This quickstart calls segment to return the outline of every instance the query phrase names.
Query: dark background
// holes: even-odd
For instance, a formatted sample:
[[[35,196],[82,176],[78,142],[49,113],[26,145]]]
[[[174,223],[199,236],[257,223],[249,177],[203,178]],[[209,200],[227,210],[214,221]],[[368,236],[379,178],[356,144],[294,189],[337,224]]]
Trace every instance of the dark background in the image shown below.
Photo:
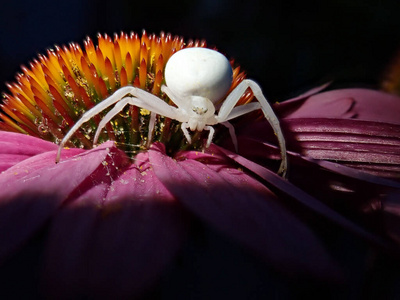
[[[321,82],[334,79],[338,86],[364,86],[375,87],[387,62],[392,58],[400,43],[400,1],[355,0],[294,1],[236,0],[149,1],[131,0],[115,0],[111,1],[89,0],[54,1],[54,0],[27,1],[8,1],[2,4],[0,12],[0,91],[7,90],[3,82],[12,81],[21,64],[25,64],[50,47],[74,41],[81,43],[87,35],[95,39],[97,32],[112,34],[121,30],[141,32],[144,28],[150,33],[169,32],[186,38],[203,39],[237,60],[248,73],[249,77],[259,82],[268,98],[272,100],[280,100]]]
[[[73,41],[81,43],[86,36],[95,38],[98,32],[111,34],[122,31],[140,31],[145,28],[148,33],[168,32],[190,39],[206,39],[209,45],[214,45],[240,63],[250,77],[260,83],[269,100],[282,100],[323,82],[334,79],[336,87],[360,86],[376,88],[386,65],[393,57],[400,45],[400,1],[358,0],[335,0],[313,1],[217,0],[165,1],[116,0],[108,1],[90,0],[52,1],[48,0],[34,1],[2,1],[0,12],[0,91],[6,91],[5,82],[12,81],[21,64],[25,64],[55,44],[61,45]],[[205,257],[190,254],[187,260],[193,263],[200,279],[192,280],[190,271],[182,273],[172,288],[174,295],[185,294],[185,290],[194,290],[200,300],[209,290],[216,296],[226,296],[226,288],[230,291],[229,295],[249,296],[248,290],[258,291],[260,281],[270,280],[272,288],[268,295],[284,296],[289,292],[286,285],[272,276],[259,276],[257,280],[247,274],[258,274],[260,266],[250,258],[246,260],[235,258],[239,250],[232,250],[231,243],[220,245],[220,240],[216,238],[219,251]],[[37,271],[30,271],[31,268],[40,268],[41,251],[34,244],[3,269],[1,277],[2,284],[0,294],[5,294],[4,288],[12,281],[11,291],[35,298],[30,290],[36,290]],[[368,295],[372,290],[374,295],[392,294],[385,284],[394,285],[385,281],[389,262],[369,279],[375,283],[369,290],[360,292],[362,284],[363,254],[359,256],[357,248],[360,244],[349,236],[348,241],[340,246],[356,274],[351,290],[345,293],[349,299]],[[210,261],[218,261],[219,269],[210,265]],[[265,290],[260,289],[258,295],[265,295]],[[243,294],[237,293],[244,284]],[[220,280],[227,277],[225,285]],[[165,285],[171,286],[171,278]],[[230,265],[231,271],[224,271]],[[203,283],[207,280],[210,287]]]

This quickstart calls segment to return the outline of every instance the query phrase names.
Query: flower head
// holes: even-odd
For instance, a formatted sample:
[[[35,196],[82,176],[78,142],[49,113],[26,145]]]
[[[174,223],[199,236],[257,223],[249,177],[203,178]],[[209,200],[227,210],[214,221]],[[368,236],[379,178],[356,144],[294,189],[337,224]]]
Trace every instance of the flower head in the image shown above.
[[[141,37],[136,33],[115,35],[113,40],[107,35],[98,35],[98,45],[94,45],[91,39],[86,38],[83,50],[78,43],[73,43],[47,51],[46,55],[41,55],[27,67],[22,67],[23,72],[17,75],[16,82],[7,85],[11,93],[4,96],[0,118],[0,129],[27,134],[58,143],[83,113],[115,92],[118,88],[128,85],[132,85],[148,91],[157,96],[167,98],[160,90],[164,77],[165,64],[174,52],[187,47],[206,47],[205,41],[190,41],[186,44],[182,38],[163,33],[159,36],[143,33]],[[146,110],[133,107],[122,112],[107,125],[105,131],[100,137],[99,142],[110,140],[114,140],[119,148],[134,154],[145,148],[150,114]],[[153,141],[162,141],[172,151],[185,146],[176,141],[183,140],[181,132],[177,129],[178,123],[159,117]],[[103,113],[96,117],[93,122],[83,125],[71,141],[70,146],[88,149],[92,148],[93,137]],[[240,71],[240,67],[234,67],[232,90],[246,75]],[[242,104],[251,100],[251,93],[246,93],[238,104]]]
[[[353,217],[373,205],[371,197],[363,198],[357,207],[345,210],[338,204],[319,198],[324,192],[339,192],[341,199],[348,192],[357,193],[362,185],[369,183],[377,196],[399,188],[398,180],[399,168],[398,153],[399,125],[394,116],[399,114],[399,98],[368,90],[343,90],[313,95],[316,91],[277,105],[289,144],[291,168],[288,181],[268,169],[279,161],[279,153],[270,128],[255,113],[236,121],[240,152],[229,151],[230,139],[224,139],[223,130],[218,143],[203,151],[184,148],[182,134],[177,128],[179,124],[160,116],[152,146],[147,150],[148,113],[135,107],[124,111],[109,123],[101,138],[102,144],[92,150],[93,135],[101,115],[82,128],[65,151],[59,164],[55,164],[57,143],[83,113],[122,86],[132,84],[169,101],[160,91],[165,63],[174,51],[183,47],[205,46],[205,42],[188,42],[163,34],[157,35],[122,34],[113,38],[100,35],[97,47],[88,39],[83,50],[75,43],[48,51],[17,76],[17,82],[8,85],[11,94],[5,96],[0,120],[0,262],[6,259],[44,228],[48,230],[43,280],[45,293],[51,296],[78,297],[133,297],[142,295],[157,282],[163,271],[178,253],[194,222],[199,220],[241,245],[263,262],[286,275],[327,280],[343,279],[343,271],[314,228],[309,227],[310,216],[322,218],[325,226],[338,225],[375,245],[387,249],[391,246],[385,232],[377,232],[365,222],[358,226]],[[376,114],[379,107],[370,104],[377,98],[386,104],[379,109],[391,109],[393,116],[382,117]],[[233,89],[245,76],[237,66],[234,71]],[[252,101],[252,93],[245,93],[239,104]],[[310,186],[311,180],[320,180],[321,187],[313,190]],[[368,151],[376,151],[370,157],[359,145],[364,145]]]

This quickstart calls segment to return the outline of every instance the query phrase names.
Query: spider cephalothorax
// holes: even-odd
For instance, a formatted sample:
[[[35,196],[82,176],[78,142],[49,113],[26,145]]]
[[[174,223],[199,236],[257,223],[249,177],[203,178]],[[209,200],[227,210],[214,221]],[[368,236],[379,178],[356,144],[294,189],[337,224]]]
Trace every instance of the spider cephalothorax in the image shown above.
[[[182,49],[171,56],[167,63],[165,70],[165,79],[166,85],[161,86],[161,91],[165,93],[177,107],[171,106],[160,98],[139,88],[131,86],[123,86],[112,95],[84,113],[80,120],[73,126],[60,143],[56,161],[59,161],[61,151],[65,144],[78,129],[86,122],[110,106],[115,105],[105,116],[100,123],[97,129],[94,140],[95,145],[101,131],[110,120],[123,110],[127,104],[148,110],[151,114],[149,125],[149,142],[154,129],[156,114],[182,122],[181,128],[188,142],[191,143],[191,139],[188,129],[192,131],[209,130],[206,147],[210,146],[215,132],[212,126],[218,124],[222,124],[228,128],[236,149],[238,148],[233,126],[227,121],[256,110],[261,109],[274,130],[280,146],[282,161],[278,173],[285,175],[287,168],[287,162],[285,141],[277,118],[257,83],[249,79],[244,80],[226,96],[232,82],[232,68],[225,56],[215,50],[194,47]],[[241,97],[250,88],[258,102],[252,102],[244,105],[236,106]]]

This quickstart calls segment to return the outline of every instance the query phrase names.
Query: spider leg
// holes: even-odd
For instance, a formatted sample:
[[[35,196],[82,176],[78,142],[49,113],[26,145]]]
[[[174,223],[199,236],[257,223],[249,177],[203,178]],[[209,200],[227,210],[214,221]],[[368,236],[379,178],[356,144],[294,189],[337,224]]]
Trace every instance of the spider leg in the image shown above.
[[[126,86],[119,89],[115,93],[84,113],[81,118],[77,121],[64,137],[60,143],[59,146],[56,157],[56,163],[58,163],[60,159],[61,151],[62,149],[75,132],[85,123],[93,117],[112,105],[119,101],[125,96],[131,92],[134,87],[130,86]]]
[[[157,113],[171,118],[175,118],[179,115],[178,113],[178,109],[170,106],[165,102],[159,98],[149,93],[145,92],[146,93],[134,93],[139,94],[142,98],[131,97],[127,97],[118,102],[113,109],[111,109],[101,121],[97,129],[94,140],[94,144],[96,144],[101,131],[110,120],[123,110],[124,107],[128,104],[132,105],[149,110],[151,113],[149,125],[149,135],[148,133],[149,143],[150,143],[155,125],[155,120]]]
[[[226,121],[227,122],[222,122],[221,124],[228,128],[231,138],[235,148],[235,151],[238,152],[238,145],[237,138],[235,132],[235,130],[232,124]]]
[[[233,108],[229,114],[227,115],[226,120],[230,120],[243,115],[262,108],[259,102],[254,102],[238,106]]]
[[[100,134],[102,130],[109,121],[124,109],[125,106],[130,103],[130,97],[126,97],[116,104],[103,118],[99,124],[94,137],[93,142],[93,146],[95,146],[96,145]]]
[[[188,131],[189,125],[187,122],[183,122],[181,125],[181,128],[189,144],[191,144],[191,139],[190,135]]]
[[[162,115],[169,118],[182,122],[186,122],[187,118],[183,112],[178,108],[169,105],[163,100],[152,94],[140,89],[131,86],[127,86],[121,88],[108,98],[98,104],[88,111],[84,113],[80,120],[79,119],[65,136],[61,142],[58,149],[56,159],[56,163],[59,162],[62,149],[66,143],[79,128],[93,117],[110,106],[121,100],[125,96],[129,94],[135,97],[126,97],[127,100],[122,103],[117,109],[113,110],[113,116],[117,113],[127,104],[134,105],[148,110],[153,113]]]
[[[161,88],[162,92],[166,93],[171,100],[179,107],[177,108],[169,105],[163,100],[157,97],[152,94],[148,93],[143,90],[140,90],[134,95],[138,97],[138,100],[144,100],[145,102],[141,104],[132,104],[139,106],[157,114],[182,122],[181,128],[189,144],[191,144],[191,139],[190,135],[188,131],[189,125],[187,122],[188,118],[187,114],[185,113],[187,104],[186,102],[172,92],[167,86],[163,85]],[[154,127],[150,118],[149,131],[149,141],[152,134]]]
[[[170,99],[173,102],[179,107],[182,108],[186,110],[188,109],[188,104],[191,103],[185,100],[187,99],[183,99],[177,95],[173,92],[172,92],[170,88],[165,85],[162,85],[161,87],[161,91],[166,94]]]
[[[157,114],[153,112],[151,112],[150,116],[148,132],[148,136],[147,147],[149,147],[151,143],[153,137],[153,133],[155,126],[156,118]]]
[[[261,89],[257,83],[251,80],[243,80],[227,97],[220,109],[217,118],[217,120],[221,123],[261,108],[265,117],[268,121],[273,129],[278,141],[281,152],[282,161],[278,173],[284,177],[286,176],[287,168],[288,165],[287,158],[285,140],[277,117],[266,99],[262,93]],[[251,103],[235,107],[240,98],[249,87],[258,101],[258,103]]]
[[[96,131],[93,143],[94,147],[96,145],[101,131],[109,121],[111,121],[116,115],[122,111],[127,104],[131,104],[133,100],[132,101],[132,97],[128,97],[123,99],[115,105],[115,107],[106,114],[101,121]],[[152,139],[152,133],[154,129],[155,125],[156,117],[157,113],[151,112],[149,124],[148,141],[147,146],[149,146]]]
[[[135,97],[130,97],[131,101],[130,104],[142,108],[146,109],[151,112],[176,120],[180,122],[186,122],[187,118],[183,112],[178,108],[171,106],[160,98],[152,94],[141,89],[137,89],[130,94]]]
[[[206,126],[205,125],[204,130],[209,130],[209,133],[207,141],[206,148],[208,148],[211,144],[215,131],[215,129],[211,126]]]

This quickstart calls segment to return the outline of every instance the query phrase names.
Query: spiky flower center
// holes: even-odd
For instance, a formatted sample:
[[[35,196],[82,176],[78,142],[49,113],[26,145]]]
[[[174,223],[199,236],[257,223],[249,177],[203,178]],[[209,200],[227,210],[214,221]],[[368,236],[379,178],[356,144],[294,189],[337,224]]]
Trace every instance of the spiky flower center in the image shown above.
[[[182,37],[173,37],[169,34],[148,35],[144,31],[140,38],[137,33],[115,35],[113,39],[106,35],[98,35],[98,45],[94,44],[89,37],[85,40],[83,49],[76,43],[48,50],[46,55],[40,55],[27,67],[22,66],[22,73],[16,75],[16,82],[7,85],[11,93],[4,95],[0,113],[0,130],[20,132],[58,143],[82,115],[86,111],[112,94],[121,87],[131,85],[145,90],[163,99],[172,106],[174,104],[161,91],[161,85],[165,84],[164,75],[164,66],[173,53],[185,47],[206,47],[205,41],[189,41],[185,43]],[[107,124],[99,139],[99,143],[108,140],[114,140],[119,148],[133,155],[151,144],[147,140],[148,133],[149,111],[136,107],[128,107]],[[169,152],[184,148],[186,144],[179,127],[179,123],[158,115],[152,142],[159,141],[165,143]],[[70,141],[68,147],[92,148],[94,135],[101,119],[108,111],[104,111],[82,126]],[[246,76],[240,71],[240,67],[234,68],[232,90]],[[196,133],[193,138],[193,147],[198,147],[201,143],[201,133]],[[251,101],[252,95],[247,92],[238,103],[243,104]]]

